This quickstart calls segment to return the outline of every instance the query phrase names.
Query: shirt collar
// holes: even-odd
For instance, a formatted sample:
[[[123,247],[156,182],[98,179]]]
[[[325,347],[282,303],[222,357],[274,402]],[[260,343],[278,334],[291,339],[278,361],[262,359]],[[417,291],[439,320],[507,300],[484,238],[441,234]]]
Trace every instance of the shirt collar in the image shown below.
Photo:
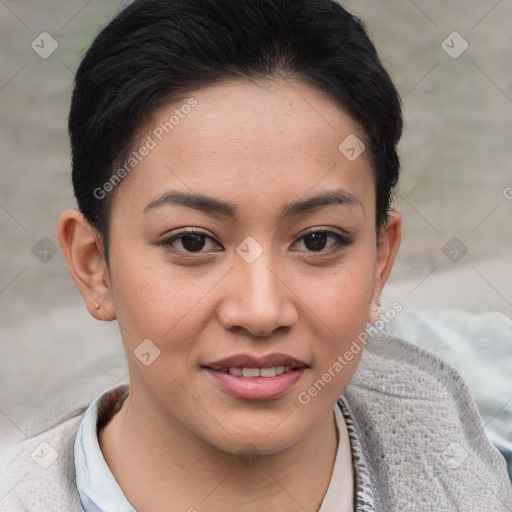
[[[128,391],[128,384],[116,388],[107,390],[95,399],[86,411],[81,421],[76,434],[74,445],[74,453],[77,487],[85,512],[136,512],[134,508],[130,505],[110,470],[104,458],[100,448],[97,434],[98,410],[107,399],[117,400]]]
[[[375,505],[368,468],[357,433],[356,427],[350,411],[350,407],[342,395],[338,401],[338,404],[341,409],[347,428],[351,445],[354,470],[354,483],[355,487],[354,504],[354,508],[355,512],[375,512]]]

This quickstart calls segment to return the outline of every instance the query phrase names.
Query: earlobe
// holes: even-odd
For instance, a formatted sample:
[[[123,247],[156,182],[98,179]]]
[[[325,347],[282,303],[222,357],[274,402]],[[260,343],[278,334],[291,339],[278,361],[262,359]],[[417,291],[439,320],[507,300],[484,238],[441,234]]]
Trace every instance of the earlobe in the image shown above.
[[[91,315],[100,320],[110,321],[116,318],[115,311],[113,305],[107,266],[104,257],[101,236],[95,228],[91,226],[78,210],[68,209],[62,213],[59,223],[58,236],[60,245],[72,277],[85,302],[87,308]]]
[[[375,273],[374,295],[368,321],[374,323],[379,320],[380,314],[380,297],[385,284],[391,272],[401,241],[401,236],[402,218],[399,212],[394,211],[390,211],[387,224],[381,229],[377,251],[377,257]]]
[[[376,323],[379,320],[381,312],[380,307],[381,307],[381,303],[378,299],[378,297],[374,297],[372,300],[372,303],[368,321],[372,323]]]

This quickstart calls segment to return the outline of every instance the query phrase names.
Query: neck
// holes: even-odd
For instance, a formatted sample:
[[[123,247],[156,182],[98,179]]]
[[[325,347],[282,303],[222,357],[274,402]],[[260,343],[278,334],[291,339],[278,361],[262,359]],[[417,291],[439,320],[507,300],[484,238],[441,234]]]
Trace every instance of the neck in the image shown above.
[[[329,485],[335,460],[338,439],[334,414],[332,410],[295,444],[276,454],[261,456],[250,453],[244,456],[228,453],[213,446],[168,417],[162,417],[138,405],[149,403],[144,399],[138,399],[131,390],[121,409],[99,433],[99,443],[107,463],[129,502],[138,510],[176,510],[193,511],[207,510],[211,512],[230,510],[253,510],[318,511]]]

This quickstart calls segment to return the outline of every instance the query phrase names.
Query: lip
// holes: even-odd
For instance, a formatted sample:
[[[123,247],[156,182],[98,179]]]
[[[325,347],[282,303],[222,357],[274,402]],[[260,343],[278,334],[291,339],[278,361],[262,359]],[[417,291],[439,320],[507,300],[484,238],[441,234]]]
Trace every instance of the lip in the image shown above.
[[[230,367],[245,368],[265,368],[277,366],[289,366],[293,369],[308,367],[308,365],[303,361],[294,357],[278,353],[273,353],[262,357],[258,357],[242,354],[232,356],[203,365],[203,366],[217,371],[221,371]]]
[[[300,379],[302,375],[309,367],[304,361],[284,354],[275,353],[260,357],[242,354],[229,357],[201,366],[207,375],[223,391],[238,398],[248,400],[268,400],[277,398],[288,392]],[[234,375],[225,372],[229,367],[242,368],[266,368],[278,366],[290,367],[290,370],[274,377],[246,377]]]

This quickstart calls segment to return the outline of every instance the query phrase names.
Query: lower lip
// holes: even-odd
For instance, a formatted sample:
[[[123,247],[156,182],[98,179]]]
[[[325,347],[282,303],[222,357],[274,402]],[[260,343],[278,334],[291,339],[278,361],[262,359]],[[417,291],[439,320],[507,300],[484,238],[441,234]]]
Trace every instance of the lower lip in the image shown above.
[[[266,400],[278,398],[290,390],[300,379],[305,368],[291,370],[275,377],[245,377],[237,376],[206,368],[205,369],[207,373],[221,389],[238,398],[249,400]]]

